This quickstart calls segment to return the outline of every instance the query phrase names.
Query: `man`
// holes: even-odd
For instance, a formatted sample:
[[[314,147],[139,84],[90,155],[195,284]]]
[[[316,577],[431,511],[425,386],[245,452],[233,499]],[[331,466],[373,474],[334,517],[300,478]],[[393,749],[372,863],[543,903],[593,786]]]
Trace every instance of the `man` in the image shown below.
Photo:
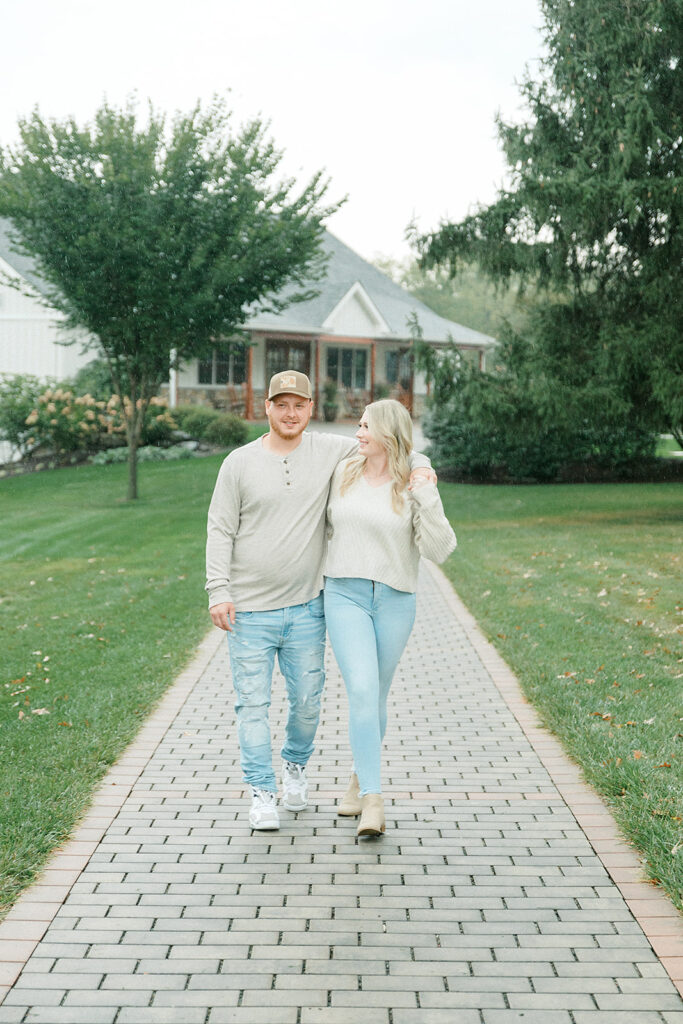
[[[278,829],[277,785],[272,765],[271,736],[268,716],[275,653],[286,684],[289,707],[282,756],[283,805],[292,812],[307,807],[308,789],[305,768],[313,750],[324,680],[325,623],[322,592],[326,508],[331,477],[338,462],[358,448],[354,438],[324,433],[305,433],[314,408],[309,378],[299,371],[287,370],[272,376],[265,405],[270,433],[230,453],[221,466],[208,514],[207,584],[212,623],[228,633],[242,771],[253,795],[248,819],[253,830]],[[426,457],[413,453],[412,465],[433,476]]]

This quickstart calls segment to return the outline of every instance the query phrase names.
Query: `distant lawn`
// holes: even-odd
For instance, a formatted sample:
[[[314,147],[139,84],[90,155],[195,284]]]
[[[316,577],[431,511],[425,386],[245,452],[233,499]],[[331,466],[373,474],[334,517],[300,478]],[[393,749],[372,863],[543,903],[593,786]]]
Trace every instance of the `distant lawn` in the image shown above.
[[[682,450],[677,442],[671,437],[660,437],[657,446],[656,452],[657,456],[663,457],[671,456],[673,453]]]
[[[127,466],[87,467],[49,471],[0,481],[0,652],[0,912],[35,876],[51,849],[67,836],[87,804],[91,790],[135,734],[152,707],[190,657],[210,626],[203,589],[206,512],[222,456],[163,464],[143,464],[140,468],[140,501],[125,503]]]
[[[262,421],[250,422],[247,424],[249,433],[248,434],[247,443],[261,436],[268,431],[269,427],[267,419]]]
[[[659,880],[679,909],[683,909],[683,655],[681,640],[683,541],[683,489],[677,484],[494,487],[441,484],[445,508],[458,534],[459,546],[444,567],[458,592],[520,680],[524,691],[597,789],[607,800],[624,832],[646,857],[650,876]]]

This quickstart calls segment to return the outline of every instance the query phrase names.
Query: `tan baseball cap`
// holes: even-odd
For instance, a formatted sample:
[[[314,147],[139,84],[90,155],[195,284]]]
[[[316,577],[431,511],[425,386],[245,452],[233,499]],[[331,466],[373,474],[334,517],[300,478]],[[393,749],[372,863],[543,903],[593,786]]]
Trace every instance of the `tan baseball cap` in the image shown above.
[[[273,375],[270,381],[268,392],[268,400],[272,400],[275,397],[281,394],[293,394],[312,400],[312,392],[309,378],[304,374],[295,370],[285,370]]]

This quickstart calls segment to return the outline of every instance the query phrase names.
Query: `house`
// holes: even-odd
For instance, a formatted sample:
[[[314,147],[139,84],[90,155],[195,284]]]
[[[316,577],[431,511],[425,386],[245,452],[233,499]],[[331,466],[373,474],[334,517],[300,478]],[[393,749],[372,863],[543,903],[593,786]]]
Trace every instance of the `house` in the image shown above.
[[[371,399],[388,394],[401,400],[416,417],[421,414],[427,389],[423,378],[413,367],[409,318],[416,315],[426,341],[438,347],[452,338],[466,359],[484,369],[495,339],[441,317],[327,231],[322,243],[328,258],[325,278],[311,286],[318,292],[313,299],[292,304],[280,313],[256,312],[245,324],[250,343],[234,340],[217,343],[210,358],[190,361],[177,371],[161,391],[169,396],[171,405],[188,402],[203,403],[236,411],[248,418],[261,417],[267,381],[279,369],[294,368],[307,373],[313,384],[317,415],[321,417],[325,382],[335,382],[338,415],[355,417]],[[29,373],[40,377],[69,378],[95,356],[93,350],[84,353],[82,344],[64,345],[65,333],[60,327],[61,315],[40,302],[45,288],[28,259],[11,252],[6,223],[0,222],[0,270],[23,281],[25,295],[0,282],[0,374]],[[84,341],[85,333],[70,338]]]
[[[387,394],[400,400],[419,418],[427,390],[424,379],[413,367],[409,318],[415,313],[426,341],[438,347],[452,338],[465,358],[484,370],[489,352],[497,345],[495,339],[441,317],[327,231],[322,243],[328,258],[326,277],[312,286],[318,293],[313,299],[292,304],[280,313],[256,313],[246,324],[251,344],[229,343],[216,345],[211,359],[190,362],[175,374],[170,384],[171,402],[206,402],[243,413],[248,418],[261,415],[267,382],[279,369],[290,368],[306,372],[312,382],[318,418],[322,415],[324,383],[331,380],[337,385],[338,414],[355,417],[369,400]]]

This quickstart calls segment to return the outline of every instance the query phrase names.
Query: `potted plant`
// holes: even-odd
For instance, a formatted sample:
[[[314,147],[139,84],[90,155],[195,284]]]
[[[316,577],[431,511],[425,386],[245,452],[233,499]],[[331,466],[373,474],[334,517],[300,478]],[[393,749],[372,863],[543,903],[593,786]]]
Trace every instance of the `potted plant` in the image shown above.
[[[337,400],[337,383],[331,378],[327,378],[323,385],[323,397],[322,408],[324,421],[328,422],[332,422],[336,419],[338,411]]]

